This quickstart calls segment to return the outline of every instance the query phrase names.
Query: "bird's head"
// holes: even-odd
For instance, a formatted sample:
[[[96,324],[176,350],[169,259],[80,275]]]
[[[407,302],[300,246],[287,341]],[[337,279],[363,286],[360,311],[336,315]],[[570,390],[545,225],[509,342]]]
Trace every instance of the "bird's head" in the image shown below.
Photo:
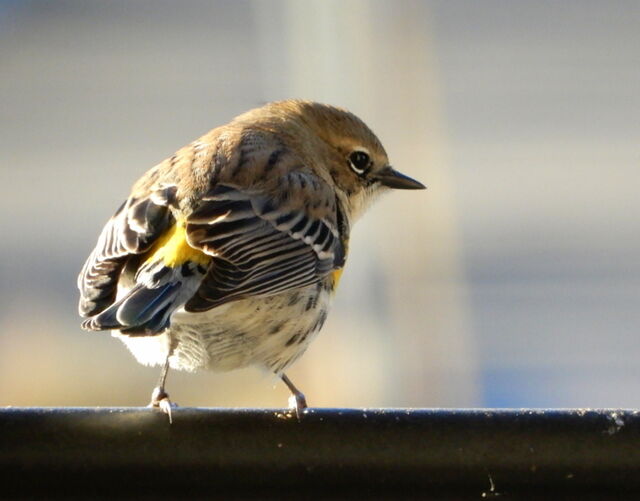
[[[271,131],[301,156],[300,160],[305,167],[312,170],[336,189],[336,195],[352,222],[356,220],[379,195],[390,189],[425,189],[423,184],[393,169],[383,146],[371,129],[358,117],[344,109],[315,102],[300,100],[288,100],[268,103],[236,118],[241,124],[248,124]]]
[[[357,219],[376,197],[389,189],[425,189],[424,185],[392,168],[385,150],[378,138],[363,121],[353,114],[343,109],[309,101],[287,101],[287,106],[298,110],[300,118],[326,146],[327,157],[320,167],[325,169],[335,184],[339,197],[350,214],[352,220]]]

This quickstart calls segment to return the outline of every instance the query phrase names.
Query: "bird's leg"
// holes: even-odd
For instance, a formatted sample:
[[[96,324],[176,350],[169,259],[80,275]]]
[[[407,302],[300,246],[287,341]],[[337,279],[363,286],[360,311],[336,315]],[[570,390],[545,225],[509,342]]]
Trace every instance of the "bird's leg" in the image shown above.
[[[289,399],[289,408],[295,411],[297,418],[300,419],[302,414],[307,407],[306,399],[304,395],[292,382],[284,373],[280,373],[280,377],[290,390],[292,394]]]
[[[176,407],[177,405],[171,402],[168,394],[165,390],[165,384],[169,368],[169,356],[168,354],[165,363],[162,369],[160,377],[157,385],[154,389],[151,396],[151,402],[147,407],[158,408],[168,415],[170,425],[172,422],[172,408]]]

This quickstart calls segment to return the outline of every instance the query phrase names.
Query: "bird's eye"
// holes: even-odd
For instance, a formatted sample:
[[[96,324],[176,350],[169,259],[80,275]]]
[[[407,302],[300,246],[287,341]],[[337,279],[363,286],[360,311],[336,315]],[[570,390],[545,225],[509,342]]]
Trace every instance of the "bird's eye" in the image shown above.
[[[350,154],[348,158],[350,167],[359,175],[365,174],[368,170],[370,166],[371,162],[369,155],[365,152],[360,150],[356,150]]]

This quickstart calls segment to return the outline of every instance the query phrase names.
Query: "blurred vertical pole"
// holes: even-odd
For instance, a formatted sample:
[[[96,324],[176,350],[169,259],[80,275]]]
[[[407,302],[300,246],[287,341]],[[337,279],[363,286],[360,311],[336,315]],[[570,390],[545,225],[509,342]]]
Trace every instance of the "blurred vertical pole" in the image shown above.
[[[386,147],[396,168],[428,184],[428,192],[391,194],[358,223],[349,253],[358,257],[349,262],[336,312],[349,305],[339,327],[366,330],[365,343],[380,345],[381,360],[368,360],[379,372],[381,394],[371,397],[388,405],[457,406],[479,404],[475,350],[469,326],[457,230],[451,173],[447,161],[444,133],[427,6],[421,1],[288,1],[255,4],[267,93],[265,100],[299,97],[347,107],[371,125]],[[336,338],[331,348],[337,354],[345,340]],[[348,381],[338,378],[333,388],[343,387]],[[276,60],[275,53],[286,54],[285,60]],[[324,380],[331,377],[325,373],[320,376]]]

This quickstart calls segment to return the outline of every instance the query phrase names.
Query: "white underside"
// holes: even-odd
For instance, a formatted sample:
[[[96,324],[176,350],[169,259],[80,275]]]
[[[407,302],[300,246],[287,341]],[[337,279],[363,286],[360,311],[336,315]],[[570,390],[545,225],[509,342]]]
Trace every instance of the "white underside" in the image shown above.
[[[325,288],[315,285],[301,289],[272,296],[235,301],[202,313],[186,313],[182,307],[171,316],[171,328],[156,336],[126,336],[115,330],[111,333],[122,340],[141,364],[155,366],[164,364],[168,354],[171,369],[194,371],[200,369],[227,371],[251,365],[263,366],[276,372],[281,372],[301,355],[318,332],[329,309],[332,296]],[[308,306],[315,297],[315,306]]]

